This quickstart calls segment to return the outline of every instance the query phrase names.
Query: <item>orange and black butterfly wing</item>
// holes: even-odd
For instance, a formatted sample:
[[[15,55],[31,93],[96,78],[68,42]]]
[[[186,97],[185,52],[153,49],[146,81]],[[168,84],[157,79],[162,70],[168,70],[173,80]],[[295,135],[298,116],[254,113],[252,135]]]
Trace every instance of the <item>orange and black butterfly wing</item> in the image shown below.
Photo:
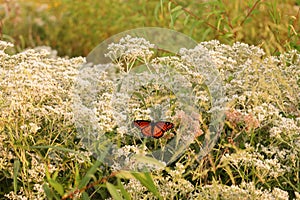
[[[152,128],[152,137],[157,139],[163,136],[164,132],[162,129],[154,125]]]
[[[153,137],[158,139],[159,138],[163,136],[163,134],[174,127],[174,124],[170,122],[166,122],[160,121],[158,122],[156,122],[152,128],[152,135]]]
[[[174,124],[170,122],[168,122],[160,121],[155,123],[148,120],[135,120],[134,123],[135,126],[140,129],[142,134],[147,137],[152,137],[157,139],[163,136],[165,132],[173,128],[174,126]]]
[[[144,136],[148,137],[152,137],[152,126],[151,121],[147,120],[136,120],[135,122],[134,120],[134,125],[141,130],[141,132]]]
[[[150,125],[146,127],[142,129],[141,128],[141,132],[144,136],[148,137],[152,137],[153,136],[152,129],[152,125]]]

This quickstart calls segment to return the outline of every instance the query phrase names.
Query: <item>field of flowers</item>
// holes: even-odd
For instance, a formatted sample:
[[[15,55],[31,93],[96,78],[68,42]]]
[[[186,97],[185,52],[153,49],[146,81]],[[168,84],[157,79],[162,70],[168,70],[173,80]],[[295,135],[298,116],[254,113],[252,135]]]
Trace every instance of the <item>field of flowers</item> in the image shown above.
[[[12,199],[34,199],[79,196],[94,198],[106,198],[116,193],[120,196],[136,199],[153,199],[165,197],[167,199],[191,199],[200,197],[204,199],[299,199],[300,185],[300,153],[299,98],[300,56],[295,50],[276,57],[264,56],[264,52],[260,48],[236,42],[233,46],[223,45],[216,41],[201,43],[202,47],[208,49],[224,82],[227,100],[225,124],[219,140],[214,149],[203,160],[194,159],[198,143],[194,142],[179,160],[174,164],[162,170],[154,171],[141,177],[133,178],[138,175],[110,169],[96,162],[91,153],[85,150],[76,134],[72,109],[72,89],[78,70],[85,59],[81,57],[69,59],[56,57],[47,49],[30,49],[15,55],[7,55],[3,50],[13,44],[1,42],[1,143],[1,194]],[[115,134],[119,134],[113,123],[110,128]],[[99,119],[99,124],[107,127],[107,123]],[[146,48],[140,47],[141,55]],[[205,132],[205,121],[201,126]],[[149,189],[152,184],[155,188]]]
[[[225,199],[259,199],[270,200],[300,199],[300,53],[291,45],[285,49],[274,42],[268,52],[259,46],[233,41],[231,45],[215,40],[199,43],[194,49],[173,54],[161,52],[140,38],[128,38],[111,49],[108,55],[114,60],[113,64],[102,64],[115,74],[111,77],[99,69],[99,65],[82,68],[87,59],[83,57],[70,58],[57,56],[57,51],[48,47],[38,47],[17,51],[18,47],[8,41],[0,41],[0,199]],[[164,85],[153,83],[141,86],[130,96],[125,96],[121,93],[122,87],[109,80],[118,80],[120,75],[124,76],[139,66],[151,66],[155,69],[169,66],[184,75],[195,96],[193,102],[199,111],[196,116],[185,116],[182,110],[186,109],[174,92]],[[204,74],[195,71],[195,66],[191,62],[193,53],[206,51],[220,77],[224,91],[220,101],[224,102],[224,118],[216,145],[203,157],[199,158],[199,153],[204,144],[203,139],[210,132],[209,124],[213,118],[209,110],[220,109],[212,106],[210,93],[207,89]],[[179,157],[173,162],[161,168],[148,171],[139,171],[125,170],[133,166],[133,162],[128,162],[125,168],[119,165],[121,161],[126,164],[126,158],[134,154],[145,154],[150,149],[164,148],[171,137],[180,136],[182,118],[188,121],[194,117],[199,126],[192,126],[194,131],[183,133],[192,135],[192,140]],[[132,139],[130,124],[135,119],[151,119],[153,110],[174,124],[175,136],[169,131],[160,139]],[[119,156],[108,165],[100,160],[91,149],[101,150],[102,145],[106,140],[115,143],[119,148]],[[88,142],[81,138],[78,117],[82,120],[92,121],[101,130],[101,134],[95,133]],[[86,93],[96,88],[93,99],[86,98]],[[278,47],[277,55],[270,56],[274,46]],[[186,13],[190,11],[178,7],[170,13],[180,10]],[[147,75],[134,81],[148,80]],[[127,111],[127,116],[123,116],[120,107]],[[85,113],[90,113],[96,118],[91,118]],[[297,48],[297,42],[290,40],[294,44]],[[115,152],[103,152],[110,155]],[[177,5],[176,1],[169,1]],[[204,62],[203,67],[209,64]]]

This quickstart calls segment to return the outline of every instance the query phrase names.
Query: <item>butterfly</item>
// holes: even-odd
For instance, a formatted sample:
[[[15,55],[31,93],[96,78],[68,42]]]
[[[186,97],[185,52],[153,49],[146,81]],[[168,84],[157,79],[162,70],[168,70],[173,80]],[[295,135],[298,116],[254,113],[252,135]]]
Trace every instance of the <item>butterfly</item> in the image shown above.
[[[152,137],[157,139],[163,136],[165,132],[166,132],[174,127],[174,124],[170,122],[162,121],[154,122],[147,120],[135,120],[133,124],[138,128],[140,129],[142,134],[147,137]]]

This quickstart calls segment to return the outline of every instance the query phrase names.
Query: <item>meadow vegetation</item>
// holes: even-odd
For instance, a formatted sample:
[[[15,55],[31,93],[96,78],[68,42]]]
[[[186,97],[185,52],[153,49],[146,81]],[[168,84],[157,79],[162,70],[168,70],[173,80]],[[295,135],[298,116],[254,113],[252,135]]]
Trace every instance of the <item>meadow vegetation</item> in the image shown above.
[[[20,1],[3,1],[0,5],[2,41],[0,43],[0,197],[12,199],[66,199],[70,198],[93,199],[300,199],[300,79],[299,28],[300,2],[288,0],[281,1],[203,1],[196,3],[192,1],[121,1],[85,1],[74,3],[70,1],[51,1],[47,3]],[[209,93],[204,88],[205,76],[192,71],[193,65],[189,62],[193,52],[205,50],[218,71],[224,87],[225,117],[223,127],[216,145],[204,158],[198,161],[197,156],[204,135],[197,133],[184,154],[172,164],[162,169],[139,173],[121,170],[117,166],[109,167],[97,160],[84,144],[78,134],[74,112],[74,92],[80,70],[87,54],[102,40],[121,31],[144,26],[168,27],[184,33],[201,42],[192,52],[184,51],[176,55],[157,54],[151,45],[134,46],[130,38],[127,43],[117,46],[127,50],[114,64],[119,69],[118,73],[123,76],[138,65],[151,63],[155,66],[166,63],[170,66],[182,68],[196,95],[195,103],[204,111],[198,114],[201,133],[207,133],[211,107]],[[123,155],[139,151],[144,147],[126,136],[127,130],[117,122],[111,102],[118,86],[109,81],[99,79],[96,86],[103,89],[98,91],[94,100],[95,109],[88,110],[95,115],[97,124],[108,138],[115,140],[120,147],[124,148]],[[129,97],[130,105],[125,100],[119,102],[119,107],[127,108],[133,117],[150,118],[149,109],[154,101],[162,102],[161,110],[178,127],[178,118],[182,114],[175,97],[174,104],[164,104],[163,96],[168,93],[168,89],[160,85],[149,85],[150,90],[141,87],[136,98]],[[82,90],[88,90],[89,84],[87,79],[83,79]],[[94,68],[93,77],[100,77],[102,72]],[[150,141],[151,147],[156,146],[158,142]],[[124,65],[133,67],[125,70]],[[111,48],[112,54],[118,50]],[[52,47],[36,47],[43,45]]]

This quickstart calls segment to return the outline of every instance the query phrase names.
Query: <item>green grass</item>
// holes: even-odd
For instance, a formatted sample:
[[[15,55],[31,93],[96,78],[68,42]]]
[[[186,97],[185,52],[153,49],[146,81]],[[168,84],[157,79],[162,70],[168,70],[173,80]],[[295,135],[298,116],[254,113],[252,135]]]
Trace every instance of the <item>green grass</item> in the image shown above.
[[[170,1],[164,0],[158,1],[126,1],[114,0],[94,1],[90,0],[82,2],[64,1],[60,0],[43,3],[36,1],[19,1],[2,3],[0,13],[2,17],[2,38],[15,44],[17,52],[27,47],[33,47],[39,45],[46,45],[58,50],[59,55],[78,56],[85,56],[98,44],[105,39],[117,33],[134,28],[153,26],[171,28],[189,35],[198,42],[217,39],[226,44],[232,44],[237,41],[260,46],[270,55],[281,53],[291,49],[299,49],[299,14],[299,2],[291,0],[258,1],[205,1],[201,2],[185,1]]]

